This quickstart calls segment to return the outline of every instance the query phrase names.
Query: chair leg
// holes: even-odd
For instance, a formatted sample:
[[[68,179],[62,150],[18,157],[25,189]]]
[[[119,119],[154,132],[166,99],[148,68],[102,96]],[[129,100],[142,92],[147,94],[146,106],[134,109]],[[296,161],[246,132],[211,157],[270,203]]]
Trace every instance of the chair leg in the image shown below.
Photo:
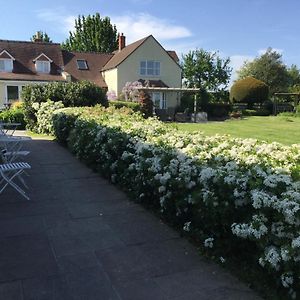
[[[30,199],[26,194],[24,190],[20,188],[17,184],[13,182],[13,179],[17,176],[19,177],[21,175],[23,170],[19,170],[19,171],[14,173],[11,177],[6,176],[4,173],[5,172],[0,172],[1,175],[3,179],[6,183],[3,186],[0,191],[0,195],[4,190],[8,185],[9,185],[15,189],[17,191],[24,197],[28,200],[30,200]]]

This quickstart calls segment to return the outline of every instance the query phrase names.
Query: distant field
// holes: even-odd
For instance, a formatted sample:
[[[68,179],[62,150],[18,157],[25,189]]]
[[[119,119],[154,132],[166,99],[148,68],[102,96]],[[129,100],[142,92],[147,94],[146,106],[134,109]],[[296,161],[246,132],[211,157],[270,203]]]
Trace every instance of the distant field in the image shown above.
[[[222,122],[193,123],[175,123],[181,131],[202,131],[207,135],[224,134],[228,134],[234,137],[249,138],[253,138],[270,142],[279,142],[288,145],[299,143],[300,145],[300,118],[282,117],[250,117],[240,120],[229,120]]]

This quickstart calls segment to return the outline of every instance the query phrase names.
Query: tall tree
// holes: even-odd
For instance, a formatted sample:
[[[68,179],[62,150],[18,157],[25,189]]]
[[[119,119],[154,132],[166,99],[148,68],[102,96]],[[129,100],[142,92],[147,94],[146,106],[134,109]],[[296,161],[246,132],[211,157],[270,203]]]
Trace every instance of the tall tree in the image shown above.
[[[266,52],[252,61],[250,62],[245,62],[244,64],[238,72],[238,79],[242,79],[246,77],[251,76],[266,83],[270,88],[270,93],[271,95],[277,92],[286,92],[290,83],[290,77],[286,65],[282,61],[282,55],[271,48],[268,48]]]
[[[37,31],[37,33],[33,35],[30,39],[30,40],[34,42],[37,39],[41,41],[42,42],[52,43],[52,41],[46,32],[44,32],[40,30],[41,31]]]
[[[227,87],[229,82],[232,69],[229,65],[230,61],[230,58],[223,59],[218,56],[217,52],[209,52],[202,49],[196,49],[198,50],[191,51],[187,54],[183,56],[183,61],[182,66],[183,72],[184,82],[187,87],[195,87],[200,88],[207,91],[215,91],[215,92],[223,90]]]
[[[288,68],[289,82],[289,86],[288,91],[291,92],[300,92],[300,71],[296,65],[292,64],[290,68]]]
[[[101,18],[99,12],[94,15],[88,15],[87,17],[79,15],[75,22],[75,32],[69,32],[69,38],[62,45],[63,48],[70,51],[89,51],[106,53],[110,53],[117,49],[118,45],[117,35],[117,31],[116,26],[111,24],[110,20],[111,19],[107,17]]]

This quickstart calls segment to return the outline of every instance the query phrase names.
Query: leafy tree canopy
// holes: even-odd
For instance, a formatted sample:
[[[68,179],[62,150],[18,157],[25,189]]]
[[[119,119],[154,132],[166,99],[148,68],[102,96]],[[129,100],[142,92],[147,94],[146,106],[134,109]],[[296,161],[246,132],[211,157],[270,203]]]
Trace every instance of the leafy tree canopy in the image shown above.
[[[266,52],[252,61],[250,62],[245,62],[241,69],[238,72],[238,79],[242,79],[251,76],[266,83],[269,86],[271,95],[277,92],[283,92],[287,91],[291,81],[290,75],[287,67],[282,61],[282,55],[271,48],[268,48]],[[293,69],[289,72],[293,73],[294,71],[294,66]]]
[[[300,91],[300,71],[297,67],[297,66],[293,64],[290,68],[288,68],[289,81],[289,86],[288,91],[290,92],[299,93]]]
[[[187,87],[193,87],[200,88],[207,91],[215,91],[215,92],[223,90],[227,87],[229,82],[232,69],[229,65],[230,61],[230,58],[223,59],[218,56],[217,52],[209,52],[202,49],[196,49],[198,50],[191,51],[187,54],[183,56],[183,60],[182,65],[183,72],[184,82]]]
[[[39,31],[30,38],[30,40],[34,42],[37,38],[41,40],[41,42],[53,43],[52,42],[52,41],[46,32],[44,32],[40,30],[41,31]]]
[[[111,24],[109,17],[101,18],[99,12],[94,15],[88,15],[87,17],[79,15],[75,22],[75,32],[69,32],[69,38],[62,45],[63,48],[70,51],[89,51],[106,53],[110,53],[117,49],[118,45],[117,35],[117,31],[116,26]]]

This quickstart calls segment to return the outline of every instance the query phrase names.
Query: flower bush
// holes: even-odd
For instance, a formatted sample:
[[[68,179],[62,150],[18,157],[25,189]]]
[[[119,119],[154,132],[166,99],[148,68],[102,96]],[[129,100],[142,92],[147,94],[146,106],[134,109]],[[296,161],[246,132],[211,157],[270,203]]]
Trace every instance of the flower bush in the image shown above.
[[[220,260],[225,263],[227,257],[238,255],[243,251],[256,260],[259,265],[267,270],[282,287],[288,289],[290,297],[295,297],[299,289],[300,261],[300,145],[284,146],[278,143],[269,144],[252,139],[243,139],[220,136],[209,137],[199,133],[186,133],[180,132],[170,125],[164,124],[153,118],[143,119],[141,115],[109,108],[96,107],[92,108],[63,109],[54,114],[54,133],[63,142],[67,142],[72,152],[80,159],[128,191],[136,201],[149,205],[159,210],[166,219],[179,226],[186,232],[201,241],[207,251],[222,249]]]
[[[56,102],[50,101],[52,100],[47,100],[47,102],[38,103],[34,103],[33,102],[32,107],[35,111],[36,118],[37,120],[36,125],[34,129],[37,133],[49,134],[53,134],[52,116],[55,110],[65,107],[61,101]]]
[[[34,130],[37,121],[34,108],[32,106],[33,103],[42,103],[50,100],[56,102],[61,100],[65,107],[92,106],[99,104],[106,106],[108,105],[105,90],[94,84],[88,81],[79,81],[77,82],[53,82],[45,84],[30,84],[23,87],[22,92],[22,97],[24,104],[25,121],[28,129]]]

